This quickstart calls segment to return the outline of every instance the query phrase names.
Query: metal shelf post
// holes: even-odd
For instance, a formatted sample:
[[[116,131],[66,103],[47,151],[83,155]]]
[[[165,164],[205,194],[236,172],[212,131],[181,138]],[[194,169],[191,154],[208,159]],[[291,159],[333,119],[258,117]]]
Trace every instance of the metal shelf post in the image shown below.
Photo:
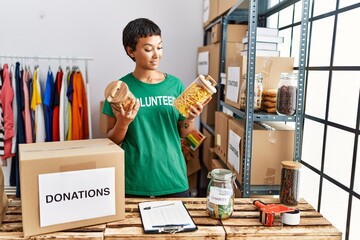
[[[310,0],[302,0],[302,10],[301,27],[299,55],[298,81],[298,89],[297,104],[296,117],[295,130],[294,153],[294,161],[301,161],[302,143],[302,133],[304,120],[303,120],[305,88],[305,75],[306,61],[308,33],[308,29],[309,9],[310,8],[309,3]]]

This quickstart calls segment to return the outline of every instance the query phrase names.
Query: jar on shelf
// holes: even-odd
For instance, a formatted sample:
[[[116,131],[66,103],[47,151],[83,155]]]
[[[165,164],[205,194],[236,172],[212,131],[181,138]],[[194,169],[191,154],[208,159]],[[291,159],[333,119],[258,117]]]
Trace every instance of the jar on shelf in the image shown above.
[[[280,202],[285,205],[291,206],[295,206],[298,205],[300,197],[299,196],[299,192],[300,172],[301,164],[297,162],[293,161],[284,161],[282,162],[281,163],[282,167],[281,174],[280,197]]]
[[[131,103],[135,98],[134,96],[129,89],[126,83],[120,80],[117,80],[110,82],[105,89],[104,94],[107,101],[113,105],[116,110],[120,111],[120,105],[122,106],[125,111],[129,111]]]
[[[281,73],[279,81],[277,93],[277,97],[276,110],[279,115],[288,115],[290,116],[295,114],[296,112],[297,94],[297,90],[298,74],[296,73]]]
[[[261,73],[257,73],[255,74],[254,91],[254,111],[258,111],[261,110],[261,106],[263,89],[263,74]],[[247,85],[247,75],[245,74],[244,73],[243,80],[240,91],[240,108],[241,110],[245,110],[246,108],[246,103],[247,89],[246,91]]]
[[[208,178],[210,179],[207,190],[207,211],[210,217],[217,219],[225,219],[229,218],[232,214],[234,209],[234,187],[235,175],[230,170],[226,169],[214,169],[208,173]]]
[[[180,112],[180,114],[187,118],[189,114],[190,107],[195,105],[197,102],[201,104],[205,103],[213,94],[217,92],[216,88],[217,82],[208,74],[205,78],[203,75],[199,75],[185,90],[180,96],[175,99],[173,104],[176,109]]]

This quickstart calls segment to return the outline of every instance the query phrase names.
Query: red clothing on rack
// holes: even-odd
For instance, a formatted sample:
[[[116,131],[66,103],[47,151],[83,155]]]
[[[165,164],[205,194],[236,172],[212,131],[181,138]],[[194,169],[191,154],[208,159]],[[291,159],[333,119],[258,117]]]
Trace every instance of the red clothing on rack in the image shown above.
[[[6,159],[13,156],[15,155],[11,152],[12,144],[12,139],[14,136],[14,120],[13,115],[12,104],[14,97],[14,93],[11,85],[10,78],[10,74],[8,68],[8,64],[4,64],[3,69],[3,84],[1,90],[1,101],[3,113],[4,127],[4,155],[0,157],[2,157],[2,159]]]

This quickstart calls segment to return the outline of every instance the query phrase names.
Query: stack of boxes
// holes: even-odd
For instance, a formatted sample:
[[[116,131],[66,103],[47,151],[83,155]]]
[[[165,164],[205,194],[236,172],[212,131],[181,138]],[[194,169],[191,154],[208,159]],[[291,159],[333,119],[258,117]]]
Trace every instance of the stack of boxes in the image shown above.
[[[229,169],[236,173],[238,181],[242,182],[242,169],[244,158],[244,142],[245,120],[233,118],[233,114],[226,114],[223,112],[216,112],[219,99],[214,95],[212,101],[204,108],[201,118],[203,123],[209,126],[214,126],[215,132],[212,134],[203,127],[202,132],[206,137],[202,147],[202,160],[207,168],[207,171],[211,171],[215,167],[224,167]],[[264,123],[259,123],[255,122],[253,128],[252,151],[251,180],[250,185],[279,185],[281,173],[281,161],[289,160],[293,160],[293,154],[294,128],[283,123],[268,122]],[[221,82],[225,85],[224,96],[224,102],[235,108],[240,109],[240,89],[246,75],[247,65],[247,56],[240,53],[246,49],[243,40],[247,34],[247,25],[233,24],[227,24],[227,30],[225,56],[225,73],[224,82]],[[215,24],[211,29],[211,34],[209,44],[198,48],[198,74],[209,73],[217,82],[221,81],[219,72],[221,61],[220,57],[221,37],[221,24]],[[294,67],[294,57],[286,57],[257,56],[255,66],[255,73],[260,73],[264,76],[263,83],[263,90],[276,89],[282,72],[292,72]],[[219,7],[223,2],[210,1],[210,7],[217,8],[217,12],[220,12]],[[212,20],[204,21],[204,26],[206,26],[216,18],[215,16]],[[232,3],[223,13],[232,7],[236,3]],[[215,159],[222,164],[213,164]],[[277,35],[272,38],[278,37],[280,39]],[[261,29],[265,31],[268,29]]]

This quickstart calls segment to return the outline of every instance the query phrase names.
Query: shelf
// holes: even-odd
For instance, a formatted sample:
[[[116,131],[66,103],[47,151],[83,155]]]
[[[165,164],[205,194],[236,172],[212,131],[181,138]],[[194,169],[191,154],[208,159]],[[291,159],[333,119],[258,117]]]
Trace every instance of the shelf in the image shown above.
[[[299,75],[298,84],[298,96],[296,108],[296,115],[292,116],[286,116],[254,110],[254,97],[247,98],[247,107],[246,111],[242,111],[224,102],[219,92],[218,107],[218,111],[221,111],[223,107],[233,112],[236,117],[245,119],[244,140],[244,148],[242,180],[237,183],[241,188],[244,197],[248,197],[251,195],[275,195],[279,193],[279,186],[267,185],[254,185],[250,184],[251,175],[252,141],[253,122],[271,122],[295,122],[294,151],[294,161],[299,161],[301,158],[303,119],[304,94],[307,39],[309,12],[309,0],[302,0],[302,12],[300,28],[299,60],[298,71]],[[266,25],[266,19],[270,16],[300,1],[301,0],[283,0],[273,6],[270,6],[271,0],[253,1],[255,0],[238,0],[232,8],[223,15],[218,17],[204,28],[206,34],[214,25],[220,23],[222,28],[220,54],[219,73],[225,72],[225,55],[226,43],[227,25],[233,23],[248,23],[248,36],[249,40],[248,44],[247,65],[247,89],[249,89],[246,96],[253,96],[254,92],[256,52],[256,28]],[[214,132],[213,128],[205,123],[201,122],[201,126],[207,129],[213,134]]]
[[[221,23],[223,17],[227,18],[228,21],[234,21],[238,23],[243,23],[248,22],[249,16],[249,0],[239,0],[228,12],[221,16],[219,16],[213,21],[203,28],[206,31],[210,30],[215,24]],[[259,18],[265,18],[275,13],[280,11],[285,8],[290,6],[295,3],[299,2],[301,0],[287,0],[281,1],[277,4],[273,6],[269,7],[271,0],[262,0],[257,2],[257,10]]]
[[[251,185],[250,188],[250,195],[279,195],[280,191],[280,186],[278,185]]]
[[[282,1],[275,5],[271,7],[269,7],[271,0],[263,0],[257,2],[257,6],[258,16],[262,16],[266,17],[271,15],[285,8],[294,4],[295,3],[301,1],[299,0],[290,0]],[[238,11],[242,11],[244,10],[248,11],[249,7],[249,0],[239,0],[226,14],[227,16],[231,16],[238,15]]]
[[[284,116],[261,111],[253,114],[253,121],[276,121],[291,122],[295,122],[296,120],[296,116]],[[228,104],[223,101],[220,101],[220,105],[228,109],[238,116],[242,118],[246,118],[246,113]]]

